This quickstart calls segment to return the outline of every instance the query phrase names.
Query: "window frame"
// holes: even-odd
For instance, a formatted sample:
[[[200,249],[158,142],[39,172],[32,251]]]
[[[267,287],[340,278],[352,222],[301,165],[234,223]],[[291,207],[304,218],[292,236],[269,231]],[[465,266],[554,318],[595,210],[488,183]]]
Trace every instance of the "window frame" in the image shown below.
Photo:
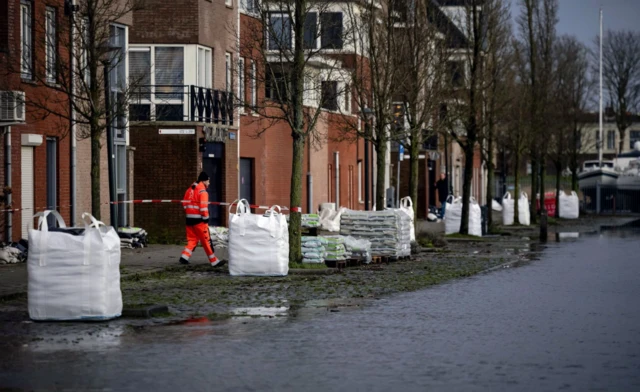
[[[612,130],[608,130],[607,133],[607,149],[610,150],[614,150],[616,149],[615,145],[616,139],[615,135],[616,131]],[[612,138],[610,137],[613,136]]]
[[[640,130],[636,129],[631,129],[633,130],[629,130],[629,147],[632,152],[634,149],[634,144],[639,141],[640,141]]]
[[[212,65],[211,67],[213,56],[212,49],[207,47],[198,45],[196,48],[196,62],[197,60],[196,68],[197,72],[196,79],[196,83],[199,87],[212,88]],[[203,67],[204,75],[204,83],[202,83],[201,76],[201,63],[204,63]],[[202,53],[205,56],[201,56]],[[204,61],[203,61],[202,57],[204,57]]]
[[[20,46],[21,50],[20,61],[21,79],[33,80],[33,66],[34,62],[33,43],[33,2],[29,0],[20,0]],[[24,24],[26,20],[27,25]]]
[[[344,34],[344,13],[341,11],[329,11],[325,12],[319,13],[318,24],[320,35],[319,33],[319,38],[320,49],[327,50],[343,50],[345,45]],[[340,33],[338,38],[339,42],[339,45],[333,46],[333,40],[328,40],[332,42],[332,46],[328,46],[328,44],[325,40],[325,28],[327,23],[323,23],[323,17],[326,17],[328,15],[340,15],[341,24],[340,25]],[[328,33],[333,31],[334,26],[329,26],[330,31],[329,29]]]
[[[320,108],[334,112],[339,111],[340,109],[340,99],[339,82],[331,80],[322,80],[321,83],[321,98],[319,104],[320,104]],[[325,100],[325,86],[330,84],[336,87],[333,92],[334,96],[331,102],[332,104],[335,99],[335,103],[330,107],[324,106],[328,103]]]
[[[58,41],[57,10],[55,7],[47,6],[45,10],[45,69],[47,82],[52,83],[57,83],[57,78],[58,47]]]
[[[246,95],[246,89],[245,82],[246,84],[245,75],[245,59],[242,57],[238,57],[238,93],[239,111],[240,115],[245,113]]]
[[[292,27],[291,15],[284,12],[267,12],[268,17],[266,29],[266,42],[268,51],[291,50],[293,49],[294,36],[294,32]],[[289,41],[287,46],[282,46],[280,40],[275,35],[275,31],[273,27],[272,18],[287,19],[288,21],[288,29]],[[272,36],[277,39],[276,46],[272,48]],[[283,23],[283,32],[285,31]]]
[[[256,64],[254,60],[251,60],[251,78],[250,82],[251,86],[251,106],[255,112],[257,105],[257,85],[256,74],[257,70],[256,68]]]
[[[233,90],[232,69],[233,64],[232,63],[231,59],[232,57],[231,53],[227,52],[225,54],[225,91],[228,92],[234,91]]]

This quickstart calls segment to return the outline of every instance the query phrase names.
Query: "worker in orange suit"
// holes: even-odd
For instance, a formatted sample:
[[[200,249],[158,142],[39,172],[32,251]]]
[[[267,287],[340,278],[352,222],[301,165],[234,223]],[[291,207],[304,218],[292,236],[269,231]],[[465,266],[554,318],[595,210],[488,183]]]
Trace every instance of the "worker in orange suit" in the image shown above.
[[[188,264],[194,250],[199,242],[203,247],[211,265],[215,267],[225,263],[218,259],[214,253],[209,230],[208,222],[209,218],[208,207],[209,203],[207,189],[210,183],[209,177],[206,172],[201,172],[196,182],[191,185],[186,191],[182,202],[186,215],[186,231],[188,244],[183,251],[179,261],[182,264]]]

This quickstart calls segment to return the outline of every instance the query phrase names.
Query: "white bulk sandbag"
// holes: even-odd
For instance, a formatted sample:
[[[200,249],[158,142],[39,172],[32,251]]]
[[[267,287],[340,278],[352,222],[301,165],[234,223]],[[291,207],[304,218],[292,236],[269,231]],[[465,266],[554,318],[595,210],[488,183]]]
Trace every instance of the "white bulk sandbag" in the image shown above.
[[[515,202],[512,198],[510,192],[506,192],[503,197],[502,204],[502,211],[503,225],[507,226],[514,224],[514,216]]]
[[[449,195],[446,200],[445,213],[444,219],[445,223],[445,234],[459,233],[461,224],[462,202],[462,198]]]
[[[289,238],[287,221],[285,216],[281,214],[279,206],[273,206],[263,215],[251,213],[248,202],[244,199],[234,203],[237,211],[229,214],[229,271],[232,276],[284,276],[288,275],[289,251]]]
[[[502,205],[499,203],[494,199],[493,201],[492,199],[492,210],[499,212],[501,212],[503,209]]]
[[[410,230],[410,241],[416,241],[415,230],[414,213],[413,204],[411,199],[408,195],[400,200],[400,211],[406,213],[410,218],[411,225]]]
[[[521,225],[528,226],[530,225],[530,208],[528,196],[526,192],[522,192],[518,201],[518,210],[519,222]]]
[[[39,218],[37,229],[29,228],[28,233],[29,248],[27,265],[28,271],[28,308],[30,317],[35,320],[99,320],[120,317],[122,310],[122,297],[120,287],[120,238],[112,226],[106,226],[87,213],[82,214],[85,225],[84,230],[76,230],[77,235],[62,231],[49,231],[47,217],[52,214],[57,218],[59,226],[65,228],[64,221],[56,211],[46,211],[33,216]],[[90,219],[91,223],[86,222],[86,218]]]
[[[578,196],[575,191],[571,191],[571,195],[567,195],[564,191],[561,191],[559,197],[559,205],[560,209],[559,212],[559,217],[566,219],[579,219],[579,200]]]
[[[471,196],[469,203],[469,209],[468,232],[469,235],[481,237],[482,235],[482,224],[481,220],[482,218],[481,209],[475,198]]]

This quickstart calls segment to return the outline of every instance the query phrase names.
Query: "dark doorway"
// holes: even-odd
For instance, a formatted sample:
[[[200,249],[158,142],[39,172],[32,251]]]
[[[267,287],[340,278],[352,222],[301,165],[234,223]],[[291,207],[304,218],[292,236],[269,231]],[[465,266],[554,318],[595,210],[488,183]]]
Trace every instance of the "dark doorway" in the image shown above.
[[[253,195],[253,184],[254,180],[253,173],[254,158],[240,158],[240,198],[245,199],[251,204],[255,203]]]
[[[224,143],[205,143],[205,146],[203,156],[203,170],[210,176],[210,184],[208,190],[209,200],[212,201],[222,202],[223,176],[222,166],[224,155]],[[209,204],[209,225],[216,226],[220,226],[224,211],[222,206]]]
[[[47,180],[46,186],[47,192],[47,210],[57,210],[57,140],[54,138],[47,138],[47,168],[46,166]],[[48,225],[51,227],[56,225],[56,218],[50,215],[48,218]]]
[[[436,171],[436,162],[429,159],[427,163],[429,172],[428,175],[428,187],[429,191],[428,202],[430,206],[436,206],[436,189],[435,184],[437,180]]]

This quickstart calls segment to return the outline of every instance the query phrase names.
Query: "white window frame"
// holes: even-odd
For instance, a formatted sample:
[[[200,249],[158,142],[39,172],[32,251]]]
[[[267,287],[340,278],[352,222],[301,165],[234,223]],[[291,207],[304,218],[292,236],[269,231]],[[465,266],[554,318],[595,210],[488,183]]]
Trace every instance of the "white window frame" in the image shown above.
[[[211,65],[212,59],[212,52],[211,48],[206,47],[202,46],[198,46],[196,50],[197,50],[197,77],[196,84],[201,87],[212,88],[212,69]],[[204,84],[201,79],[202,77],[200,73],[201,66],[205,67],[204,68]]]
[[[141,99],[135,103],[144,104],[150,104],[150,118],[158,121],[156,118],[156,105],[161,104],[183,104],[183,113],[189,113],[189,99],[177,99],[165,98],[161,100],[156,100],[155,62],[155,51],[157,47],[165,48],[172,47],[178,47],[183,49],[183,56],[186,56],[187,49],[185,45],[169,45],[160,44],[158,45],[150,45],[130,46],[129,51],[150,51],[150,84],[151,86],[149,99]],[[186,58],[183,60],[184,74],[186,76],[187,63]],[[183,84],[186,82],[183,79]]]
[[[233,7],[233,0],[225,0],[225,5],[228,7]]]
[[[250,79],[251,87],[251,107],[255,109],[253,109],[255,112],[257,105],[257,91],[256,70],[256,65],[254,60],[251,60],[251,81]]]
[[[32,28],[33,20],[33,2],[26,0],[22,0],[20,3],[20,32],[21,36],[20,40],[21,44],[21,59],[20,63],[21,69],[21,78],[31,80],[33,77],[33,26]],[[27,23],[25,26],[25,19]]]
[[[240,11],[245,14],[253,16],[255,16],[259,15],[259,0],[240,0]],[[249,5],[253,5],[250,8]]]
[[[286,49],[292,51],[295,40],[292,18],[288,13],[282,12],[271,12],[266,15],[268,16],[267,23],[266,37],[267,51],[275,52]],[[289,19],[290,31],[289,33],[291,37],[288,48],[280,47],[273,49],[270,48],[270,40],[272,33],[273,28],[271,23],[272,17],[283,19]]]
[[[50,83],[55,83],[57,78],[56,65],[57,67],[57,12],[56,8],[47,6],[45,13],[45,45],[46,61],[45,65],[46,71],[46,80]]]
[[[239,113],[242,114],[245,112],[245,107],[246,101],[245,99],[246,91],[245,68],[245,60],[242,56],[238,60],[238,91]]]
[[[229,92],[233,91],[231,72],[232,73],[231,53],[227,52],[225,54],[225,91]]]
[[[361,205],[364,201],[362,197],[363,183],[362,185],[363,175],[363,164],[362,160],[358,160],[357,162],[358,178],[358,201]]]
[[[88,68],[88,58],[87,43],[89,39],[88,32],[88,28],[89,22],[87,18],[81,19],[80,26],[79,37],[81,47],[78,49],[80,50],[79,67],[80,72],[82,72],[83,76],[83,80],[86,87],[90,86],[91,80],[90,70]]]

